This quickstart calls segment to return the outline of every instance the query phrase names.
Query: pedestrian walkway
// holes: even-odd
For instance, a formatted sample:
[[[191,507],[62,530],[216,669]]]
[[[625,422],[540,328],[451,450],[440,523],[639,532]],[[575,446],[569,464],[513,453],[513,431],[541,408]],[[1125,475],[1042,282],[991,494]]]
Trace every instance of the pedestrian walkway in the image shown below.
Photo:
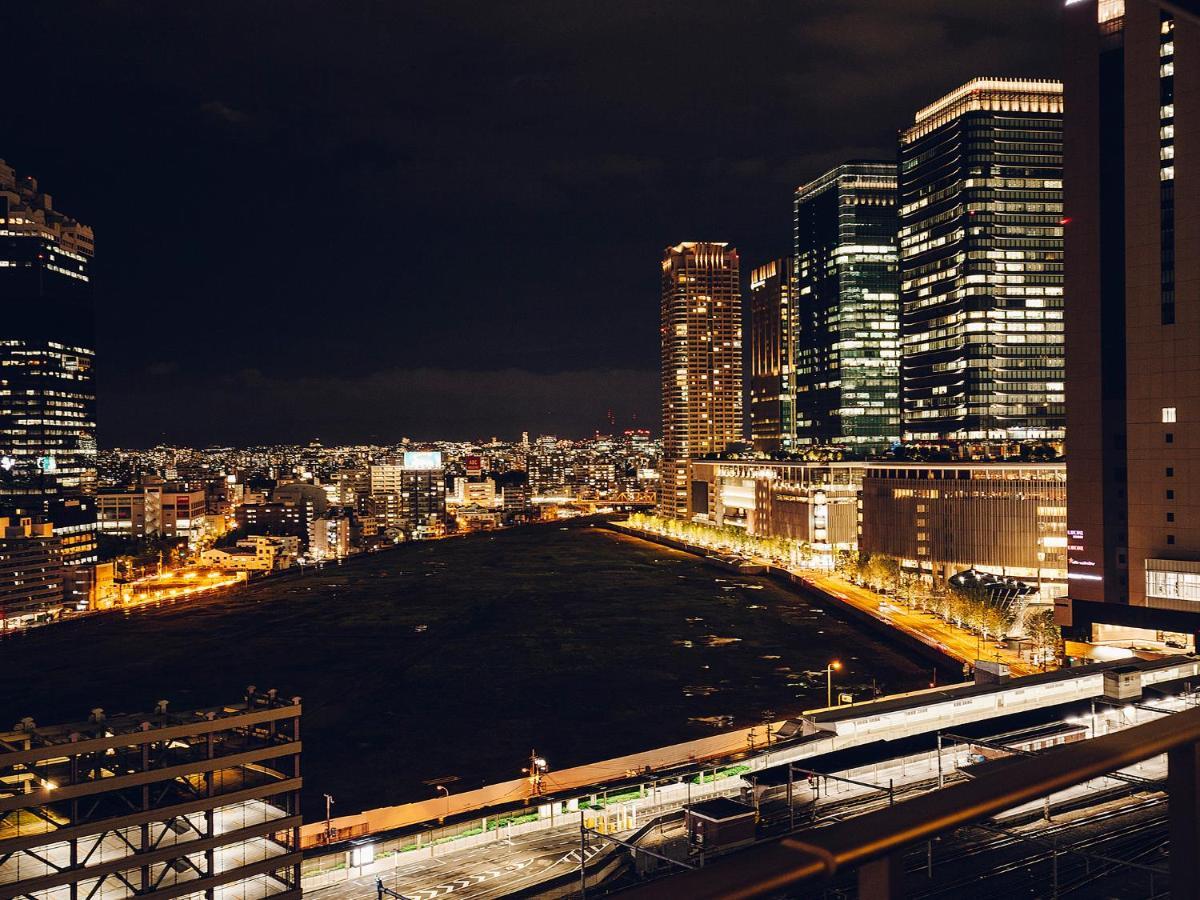
[[[932,614],[901,605],[866,588],[853,584],[838,576],[817,572],[801,573],[806,583],[815,589],[856,608],[893,627],[906,631],[961,662],[974,666],[976,659],[996,661],[1008,665],[1013,676],[1033,674],[1044,670],[1024,659],[1017,653],[992,641],[983,641],[980,636]]]

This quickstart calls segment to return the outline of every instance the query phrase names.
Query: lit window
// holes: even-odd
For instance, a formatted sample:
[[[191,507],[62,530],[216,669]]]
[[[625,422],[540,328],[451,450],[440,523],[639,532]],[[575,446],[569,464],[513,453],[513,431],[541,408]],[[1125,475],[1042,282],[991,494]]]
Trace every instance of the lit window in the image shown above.
[[[1176,407],[1162,407],[1162,423],[1174,423],[1177,421],[1176,416]]]

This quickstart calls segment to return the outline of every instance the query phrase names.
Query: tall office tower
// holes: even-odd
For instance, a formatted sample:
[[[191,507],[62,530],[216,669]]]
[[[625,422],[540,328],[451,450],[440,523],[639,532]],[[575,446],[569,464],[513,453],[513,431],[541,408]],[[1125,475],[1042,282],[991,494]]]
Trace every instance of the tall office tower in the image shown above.
[[[794,363],[795,367],[795,440],[797,445],[841,445],[869,450],[881,449],[900,439],[899,315],[900,283],[897,241],[897,180],[895,162],[853,161],[837,167],[798,189],[795,198],[795,250],[796,254]]]
[[[61,541],[68,606],[85,609],[91,598],[97,550],[96,513],[93,498],[86,496],[95,486],[96,425],[94,375],[94,316],[89,271],[94,249],[92,229],[54,209],[51,196],[41,191],[33,177],[20,177],[0,159],[0,302],[5,310],[0,322],[0,513],[52,523],[54,536]]]
[[[1062,224],[1062,88],[1060,82],[1035,79],[976,78],[919,111],[912,126],[900,134],[900,202],[902,381],[903,433],[907,441],[956,446],[964,456],[978,450],[1005,452],[1017,440],[1059,445],[1064,436],[1063,265]]]
[[[660,513],[671,517],[687,514],[687,458],[721,451],[742,440],[742,311],[738,252],[727,243],[685,242],[666,249],[662,262],[661,318],[663,442],[664,454],[659,502]]]
[[[751,437],[755,450],[770,452],[791,448],[794,436],[793,406],[794,402],[793,342],[794,330],[792,293],[794,274],[794,258],[789,256],[766,263],[752,270],[750,285],[750,421]]]
[[[88,271],[93,253],[92,229],[53,209],[51,196],[41,191],[33,178],[19,176],[0,159],[0,296],[5,312],[0,324],[0,477],[0,505],[18,505],[31,512],[50,498],[84,493],[94,485],[96,438],[94,375],[94,317]]]
[[[1190,642],[1200,630],[1200,491],[1200,365],[1200,170],[1186,158],[1200,149],[1200,4],[1076,0],[1066,6],[1066,170],[1068,470],[1069,603],[1063,603],[1061,621],[1085,636],[1120,637],[1122,629],[1143,629],[1138,637],[1152,639],[1160,632],[1179,632]]]

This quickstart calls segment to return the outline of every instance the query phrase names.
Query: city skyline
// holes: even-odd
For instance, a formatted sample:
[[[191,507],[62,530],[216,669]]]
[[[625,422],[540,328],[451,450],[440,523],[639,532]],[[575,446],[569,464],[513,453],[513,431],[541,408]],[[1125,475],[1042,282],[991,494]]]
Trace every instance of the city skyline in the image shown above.
[[[0,588],[0,780],[0,897],[203,897],[212,900],[558,897],[995,896],[1200,897],[1200,368],[1200,177],[1188,164],[1200,136],[1200,0],[841,1],[835,4],[456,4],[296,0],[286,8],[225,0],[147,11],[113,0],[22,11],[10,67],[36,73],[14,93],[0,164]]]
[[[303,3],[285,20],[250,3],[213,11],[163,9],[148,23],[120,3],[101,11],[54,6],[10,12],[24,35],[12,64],[42,70],[54,105],[16,96],[1,157],[46,185],[65,210],[96,228],[95,286],[100,307],[100,442],[105,446],[379,440],[486,435],[501,428],[585,435],[604,426],[610,406],[621,427],[658,427],[653,263],[663,245],[684,240],[727,240],[742,249],[746,270],[791,251],[791,192],[845,158],[891,156],[897,131],[919,105],[980,72],[1054,76],[1058,67],[1057,2],[1032,1],[968,9],[939,1],[901,10],[855,2],[798,16],[782,8],[637,9],[470,17],[433,5],[407,17],[366,2],[345,4],[336,18]],[[215,352],[183,355],[177,345],[214,314],[225,335]],[[855,73],[830,92],[820,73],[849,59]],[[585,254],[605,263],[580,280],[575,269]],[[187,417],[158,411],[181,396],[189,398]],[[53,43],[57,63],[44,67],[39,48]],[[683,41],[665,40],[683,19]],[[272,34],[255,43],[236,34]],[[373,391],[383,403],[359,401]]]

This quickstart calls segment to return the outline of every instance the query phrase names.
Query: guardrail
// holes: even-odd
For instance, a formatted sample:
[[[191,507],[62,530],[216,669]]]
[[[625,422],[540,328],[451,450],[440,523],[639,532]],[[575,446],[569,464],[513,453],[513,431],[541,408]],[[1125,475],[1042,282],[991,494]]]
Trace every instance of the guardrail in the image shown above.
[[[789,838],[742,852],[704,870],[667,878],[629,891],[628,897],[748,898],[769,896],[794,887],[818,888],[838,874],[857,869],[858,896],[882,900],[904,897],[902,853],[912,846],[1024,804],[1162,754],[1167,753],[1171,897],[1200,897],[1200,711],[1199,707],[1095,739],[1064,745],[1012,764],[1001,778],[982,778],[948,787],[897,805],[805,834],[802,839]]]

